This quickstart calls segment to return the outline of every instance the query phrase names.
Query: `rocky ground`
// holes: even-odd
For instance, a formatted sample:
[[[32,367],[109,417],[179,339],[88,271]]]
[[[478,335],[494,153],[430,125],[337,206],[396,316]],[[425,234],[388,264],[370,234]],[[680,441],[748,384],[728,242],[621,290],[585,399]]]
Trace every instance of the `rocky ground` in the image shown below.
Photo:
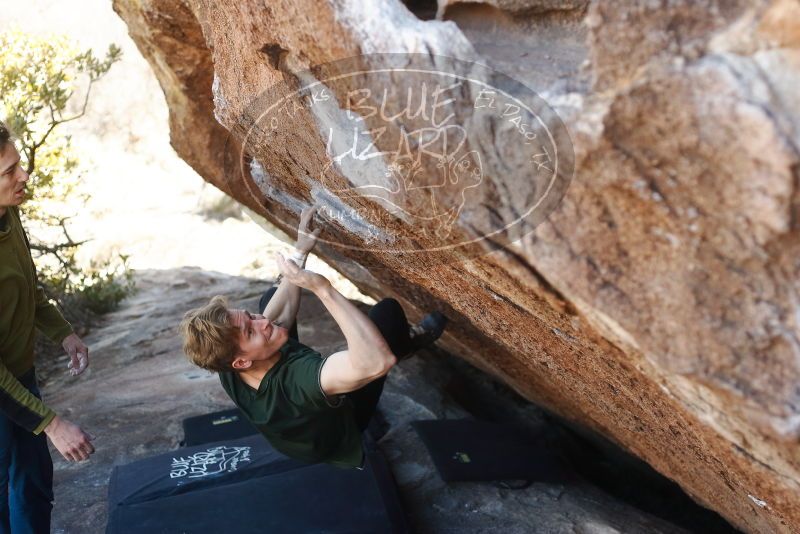
[[[56,502],[53,526],[56,533],[99,533],[105,529],[107,484],[113,466],[177,448],[182,436],[182,419],[232,406],[219,385],[216,376],[191,366],[182,355],[177,326],[183,312],[215,294],[227,294],[235,305],[254,308],[265,282],[189,268],[137,272],[138,291],[85,338],[91,348],[91,367],[81,378],[68,377],[64,357],[40,363],[40,373],[47,402],[63,415],[77,422],[95,436],[96,453],[89,462],[69,465],[54,452]],[[407,515],[416,532],[530,532],[599,533],[622,532],[684,532],[681,528],[633,507],[572,473],[565,472],[563,483],[535,483],[523,490],[511,490],[485,483],[445,484],[437,475],[427,453],[409,423],[419,419],[488,416],[498,412],[532,429],[548,427],[550,417],[482,374],[450,356],[437,351],[424,353],[401,363],[390,375],[380,407],[388,428],[379,444],[393,468]],[[344,343],[338,328],[313,296],[305,296],[299,315],[300,337],[323,353],[336,351]]]

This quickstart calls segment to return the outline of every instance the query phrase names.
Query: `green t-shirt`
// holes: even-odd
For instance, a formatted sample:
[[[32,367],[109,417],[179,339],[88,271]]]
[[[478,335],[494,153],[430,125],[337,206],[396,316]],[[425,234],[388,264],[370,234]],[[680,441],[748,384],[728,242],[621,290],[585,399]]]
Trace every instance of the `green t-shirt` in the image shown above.
[[[343,395],[330,399],[323,393],[320,383],[320,372],[324,359],[318,352],[290,338],[281,348],[279,361],[265,374],[257,391],[243,382],[236,372],[219,372],[222,386],[234,402],[260,431],[275,449],[290,457],[312,463],[323,462],[342,467],[358,467],[362,465],[363,455],[360,432],[356,424],[353,407],[350,399]]]

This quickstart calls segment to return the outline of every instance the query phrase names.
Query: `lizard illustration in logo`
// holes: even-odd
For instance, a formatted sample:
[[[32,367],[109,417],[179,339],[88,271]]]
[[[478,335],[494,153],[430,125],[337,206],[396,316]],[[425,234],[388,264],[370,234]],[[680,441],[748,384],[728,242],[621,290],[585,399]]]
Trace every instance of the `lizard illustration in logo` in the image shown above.
[[[397,150],[379,153],[386,163],[384,176],[376,180],[376,184],[342,187],[332,171],[342,168],[342,158],[331,160],[322,171],[322,184],[343,199],[355,196],[370,198],[379,202],[390,212],[414,223],[422,235],[445,239],[452,233],[453,227],[466,203],[468,190],[479,186],[483,179],[482,161],[477,150],[466,150],[467,138],[465,129],[457,124],[437,128],[425,127],[409,132],[401,130]]]

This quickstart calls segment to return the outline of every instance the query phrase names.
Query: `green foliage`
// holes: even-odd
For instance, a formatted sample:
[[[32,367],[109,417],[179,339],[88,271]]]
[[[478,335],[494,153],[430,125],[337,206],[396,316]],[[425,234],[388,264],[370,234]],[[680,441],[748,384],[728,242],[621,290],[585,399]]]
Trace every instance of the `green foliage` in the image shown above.
[[[92,312],[98,314],[103,314],[114,310],[120,302],[134,290],[133,274],[128,265],[128,256],[120,254],[118,263],[92,262],[90,268],[80,273],[77,285],[80,289],[78,296],[80,306],[84,306]]]
[[[26,227],[41,230],[31,235],[31,246],[40,276],[50,293],[61,301],[69,315],[81,317],[83,308],[99,313],[111,310],[134,288],[126,257],[118,255],[103,262],[95,262],[87,270],[77,266],[76,255],[83,242],[75,242],[69,234],[68,225],[77,200],[83,206],[90,196],[80,189],[82,169],[73,151],[70,136],[62,134],[58,126],[79,119],[86,112],[93,84],[103,77],[121,56],[121,50],[112,44],[104,58],[97,58],[91,50],[80,51],[65,37],[37,37],[18,32],[0,33],[0,113],[16,136],[23,166],[31,176],[28,183],[29,199],[20,208]]]

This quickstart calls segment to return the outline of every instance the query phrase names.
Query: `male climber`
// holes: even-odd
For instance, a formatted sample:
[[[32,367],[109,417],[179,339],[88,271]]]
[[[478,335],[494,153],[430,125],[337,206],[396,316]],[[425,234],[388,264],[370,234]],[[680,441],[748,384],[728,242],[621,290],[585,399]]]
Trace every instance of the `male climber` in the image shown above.
[[[187,312],[181,325],[185,353],[195,365],[218,372],[223,387],[234,402],[277,450],[292,458],[312,463],[323,462],[342,467],[361,467],[364,458],[361,436],[376,408],[387,374],[397,361],[413,351],[433,343],[443,332],[447,318],[437,312],[427,315],[419,325],[410,328],[400,304],[394,299],[382,299],[366,315],[335,289],[325,277],[304,268],[307,256],[315,245],[320,229],[310,229],[316,206],[301,213],[295,252],[288,260],[279,255],[277,261],[281,274],[280,283],[263,294],[259,307],[261,314],[253,314],[241,309],[230,309],[222,297],[215,297],[205,306]],[[302,287],[319,297],[346,337],[347,349],[325,357],[298,341],[296,318]]]

